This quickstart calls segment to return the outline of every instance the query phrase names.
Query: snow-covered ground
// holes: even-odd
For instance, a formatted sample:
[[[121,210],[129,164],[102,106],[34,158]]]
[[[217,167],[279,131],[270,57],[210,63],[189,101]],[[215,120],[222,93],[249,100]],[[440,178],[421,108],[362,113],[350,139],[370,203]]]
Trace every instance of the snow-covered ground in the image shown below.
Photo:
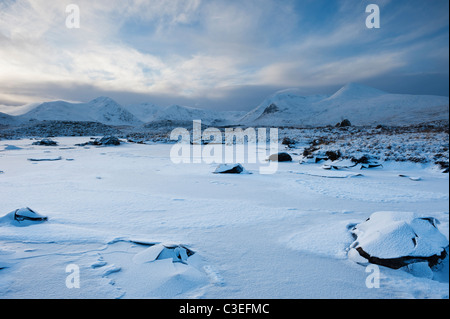
[[[295,160],[290,163],[279,163],[276,175],[259,174],[259,163],[242,165],[253,174],[233,175],[215,175],[216,164],[174,164],[169,157],[172,145],[164,144],[149,145],[126,143],[117,147],[73,146],[90,140],[86,137],[56,137],[59,147],[34,146],[29,139],[0,141],[0,298],[294,298],[449,298],[448,258],[432,279],[418,277],[402,269],[395,270],[380,266],[380,288],[368,288],[366,283],[371,273],[363,266],[346,257],[353,240],[348,227],[366,221],[374,212],[387,211],[419,213],[439,219],[438,229],[449,239],[449,175],[443,173],[432,163],[385,162],[382,168],[363,170],[356,167],[340,171],[329,171],[322,168],[323,163],[299,165],[303,148],[289,150]],[[19,227],[3,216],[19,208],[28,207],[48,217],[48,221],[25,227]],[[169,247],[185,247],[195,253],[182,262],[173,262],[172,258],[155,260],[154,249],[161,243]],[[74,273],[79,268],[79,288],[70,288]],[[60,159],[55,161],[32,161],[28,159]],[[310,140],[305,140],[302,145],[307,146]]]

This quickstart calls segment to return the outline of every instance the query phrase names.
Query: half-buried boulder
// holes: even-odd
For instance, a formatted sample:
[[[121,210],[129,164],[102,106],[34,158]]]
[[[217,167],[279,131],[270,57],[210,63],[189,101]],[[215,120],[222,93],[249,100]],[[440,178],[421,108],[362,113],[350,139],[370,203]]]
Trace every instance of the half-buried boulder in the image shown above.
[[[403,212],[379,212],[372,214],[367,221],[357,225],[351,229],[351,233],[355,240],[350,247],[348,254],[349,258],[359,263],[369,263],[376,264],[394,269],[398,269],[416,263],[428,263],[429,267],[432,268],[441,262],[447,255],[449,243],[446,237],[437,228],[439,221],[432,217],[424,217],[413,213]]]
[[[241,164],[220,164],[216,169],[214,172],[214,174],[241,174],[248,173]]]
[[[48,217],[40,215],[31,209],[27,207],[25,208],[17,209],[0,218],[0,223],[8,223],[17,226],[27,226],[35,224],[44,222],[48,220]]]
[[[121,143],[119,139],[117,137],[113,136],[106,136],[96,140],[94,141],[98,144],[95,145],[115,146],[120,145]]]
[[[43,139],[39,141],[33,142],[32,145],[49,146],[57,146],[58,144],[58,143],[50,139],[46,138],[44,139]]]
[[[157,260],[170,259],[175,263],[180,263],[187,264],[188,258],[195,254],[192,250],[183,245],[167,244],[157,244],[137,254],[133,258],[133,262],[137,264],[141,264],[153,262]]]
[[[95,139],[94,141],[90,141],[85,143],[77,144],[74,145],[78,146],[85,146],[89,145],[98,146],[117,146],[121,144],[121,143],[120,139],[114,136],[103,136],[105,137]]]
[[[292,158],[289,154],[285,152],[280,152],[282,153],[274,154],[270,155],[267,161],[280,162],[292,162],[293,159]]]

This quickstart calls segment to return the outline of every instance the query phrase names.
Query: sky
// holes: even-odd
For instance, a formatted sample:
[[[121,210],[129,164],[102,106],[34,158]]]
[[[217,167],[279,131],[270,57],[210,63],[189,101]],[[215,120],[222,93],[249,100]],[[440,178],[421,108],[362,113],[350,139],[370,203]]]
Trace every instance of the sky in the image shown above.
[[[25,104],[56,100],[87,102],[99,96],[108,96],[123,104],[152,103],[164,106],[177,104],[207,109],[236,110],[250,110],[276,91],[288,88],[299,88],[306,94],[331,94],[350,81],[365,84],[391,93],[449,95],[449,0],[187,0],[0,0],[0,113]],[[370,13],[365,13],[368,4],[377,4],[380,9],[380,28],[367,29],[366,20]],[[73,24],[74,11],[67,10],[67,6],[75,4],[79,9],[79,28],[67,28]]]

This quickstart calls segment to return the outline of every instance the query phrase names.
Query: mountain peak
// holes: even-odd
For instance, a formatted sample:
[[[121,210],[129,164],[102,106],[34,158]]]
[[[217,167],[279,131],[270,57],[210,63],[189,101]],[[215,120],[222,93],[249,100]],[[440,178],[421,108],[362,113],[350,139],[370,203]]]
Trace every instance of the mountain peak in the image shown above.
[[[355,99],[373,97],[389,94],[385,92],[372,87],[367,86],[357,83],[351,83],[347,84],[328,99]]]
[[[105,96],[101,96],[89,102],[89,104],[119,104],[116,101],[110,98]]]

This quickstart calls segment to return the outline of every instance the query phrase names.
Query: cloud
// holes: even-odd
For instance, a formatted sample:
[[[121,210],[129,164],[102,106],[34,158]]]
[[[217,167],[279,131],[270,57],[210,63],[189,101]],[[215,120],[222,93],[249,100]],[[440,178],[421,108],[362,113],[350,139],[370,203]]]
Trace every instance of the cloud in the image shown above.
[[[66,7],[72,0],[53,1],[39,0],[4,0],[0,4],[0,104],[22,104],[40,100],[74,98],[77,92],[102,92],[106,95],[133,94],[137,97],[171,97],[175,100],[210,102],[222,100],[218,105],[225,105],[227,99],[235,104],[237,96],[248,102],[251,97],[244,97],[245,88],[254,88],[247,94],[283,87],[329,87],[352,81],[367,81],[384,75],[418,73],[432,74],[448,65],[448,16],[448,1],[439,0],[426,4],[417,0],[400,3],[396,1],[380,1],[383,27],[379,30],[368,30],[365,26],[365,0],[355,5],[354,1],[304,1],[286,0],[282,2],[273,0],[121,0],[99,1],[77,0],[81,14],[81,29],[69,29],[65,27]]]

